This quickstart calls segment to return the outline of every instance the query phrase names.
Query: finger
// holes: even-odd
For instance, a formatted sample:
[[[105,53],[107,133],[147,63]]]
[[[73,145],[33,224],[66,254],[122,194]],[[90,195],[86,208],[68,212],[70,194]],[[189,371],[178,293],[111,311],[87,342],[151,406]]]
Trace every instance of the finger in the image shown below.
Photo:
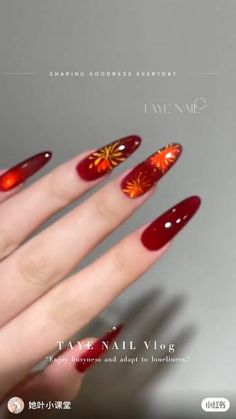
[[[34,374],[32,378],[25,380],[25,382],[21,384],[11,391],[12,395],[16,394],[24,400],[73,400],[76,396],[82,383],[82,381],[85,375],[79,372],[76,367],[76,363],[85,352],[93,345],[97,338],[85,338],[74,347],[63,352],[51,361],[48,367],[43,371],[37,374]]]
[[[33,377],[16,387],[12,394],[19,394],[25,400],[31,400],[34,395],[37,399],[46,400],[58,399],[61,400],[73,400],[78,393],[80,387],[85,376],[85,372],[94,364],[102,362],[101,357],[105,355],[123,328],[123,325],[118,325],[113,327],[98,339],[96,338],[87,338],[76,342],[72,349],[62,351],[55,357],[51,359],[51,362],[45,370],[39,374],[34,374]]]
[[[64,277],[105,237],[109,234],[143,204],[153,191],[152,187],[167,171],[176,161],[177,155],[173,158],[171,153],[166,159],[165,166],[162,170],[150,163],[156,154],[161,158],[155,158],[155,164],[162,162],[162,152],[166,152],[167,146],[141,163],[124,177],[116,179],[105,186],[75,209],[21,247],[9,258],[1,264],[0,270],[2,293],[1,315],[0,324],[3,324],[44,293]],[[178,151],[178,157],[182,148],[178,145],[172,145],[173,149]],[[13,298],[17,298],[13,305],[8,302]]]
[[[12,397],[16,395],[24,400],[24,402],[32,400],[73,400],[78,393],[85,375],[84,373],[93,365],[101,362],[101,358],[109,349],[123,328],[123,324],[113,327],[100,338],[87,338],[76,342],[71,349],[65,349],[59,353],[56,357],[50,357],[50,365],[42,371],[33,373],[20,384],[15,387],[6,397],[2,411],[6,410],[7,401]]]
[[[41,224],[52,215],[73,201],[95,185],[98,180],[104,175],[108,173],[137,149],[141,141],[140,137],[134,136],[130,136],[112,143],[92,153],[87,156],[88,152],[85,153],[60,166],[34,184],[15,196],[1,206],[0,211],[0,259],[4,258],[14,250]]]
[[[41,371],[30,374],[30,376],[10,391],[0,406],[0,415],[4,417],[8,417],[7,414],[10,416],[7,405],[9,400],[13,397],[18,397],[22,399],[24,403],[24,413],[34,413],[34,417],[42,414],[42,409],[37,409],[37,403],[34,401],[57,403],[58,408],[60,408],[59,401],[61,401],[63,408],[63,400],[72,401],[78,393],[83,380],[85,376],[85,374],[80,373],[76,367],[76,363],[88,349],[92,347],[97,340],[94,338],[86,338],[76,344],[76,346],[71,349],[65,350],[52,360],[48,367]]]
[[[196,212],[200,204],[200,197],[191,197],[186,199],[167,211],[152,223],[144,229],[136,231],[119,243],[89,266],[66,281],[55,287],[49,292],[14,319],[3,327],[0,334],[0,354],[9,342],[10,336],[14,336],[17,345],[9,349],[8,353],[4,355],[4,366],[2,366],[1,376],[4,383],[4,387],[0,385],[0,394],[23,376],[41,359],[50,352],[59,339],[66,339],[86,324],[103,309],[127,287],[141,275],[164,254],[173,238],[188,222]],[[24,334],[20,327],[24,323]],[[52,325],[48,331],[47,324]],[[39,335],[41,337],[40,341],[36,339]]]

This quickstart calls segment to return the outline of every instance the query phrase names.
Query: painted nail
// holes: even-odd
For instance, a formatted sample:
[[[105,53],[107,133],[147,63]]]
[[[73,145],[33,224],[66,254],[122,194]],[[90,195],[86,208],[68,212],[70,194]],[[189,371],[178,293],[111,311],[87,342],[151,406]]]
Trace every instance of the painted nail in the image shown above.
[[[95,151],[89,155],[84,159],[77,165],[77,171],[81,178],[87,181],[95,180],[103,176],[108,173],[121,163],[127,159],[139,146],[141,142],[141,138],[137,136],[133,135],[133,136],[126,137],[115,141]]]
[[[142,234],[141,239],[144,246],[149,250],[157,250],[163,247],[167,243],[174,238],[177,233],[184,227],[197,211],[201,203],[201,199],[197,196],[192,196],[180,202],[173,207],[168,210],[164,213],[147,227]]]
[[[0,191],[6,192],[10,190],[23,183],[27,179],[33,175],[43,167],[50,160],[52,156],[52,152],[46,151],[33,156],[28,159],[23,161],[0,175]]]
[[[76,362],[75,366],[76,368],[79,372],[83,372],[86,370],[96,362],[109,348],[112,343],[121,331],[123,327],[122,323],[121,325],[116,326],[111,329],[103,336],[92,344],[90,348],[89,348],[82,354],[80,359]]]
[[[182,145],[175,143],[167,145],[153,154],[134,168],[121,182],[121,188],[124,193],[131,198],[135,198],[140,196],[144,194],[155,185],[176,162],[181,154],[182,150]]]

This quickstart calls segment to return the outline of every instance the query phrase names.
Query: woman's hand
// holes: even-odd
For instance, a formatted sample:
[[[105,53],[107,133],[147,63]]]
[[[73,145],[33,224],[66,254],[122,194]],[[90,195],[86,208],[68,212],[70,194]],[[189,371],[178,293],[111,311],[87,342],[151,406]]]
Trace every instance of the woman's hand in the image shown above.
[[[154,263],[159,259],[169,246],[171,240],[196,212],[201,200],[196,196],[188,198],[167,211],[152,223],[133,232],[84,269],[62,281],[90,251],[140,207],[151,194],[155,185],[180,156],[182,149],[179,144],[170,144],[153,154],[129,172],[110,182],[50,226],[31,238],[32,233],[51,216],[81,196],[99,182],[107,174],[136,150],[141,140],[135,135],[114,142],[96,151],[86,152],[60,166],[26,189],[21,189],[21,184],[47,162],[51,156],[50,152],[41,153],[0,175],[0,276],[1,280],[0,331],[0,399],[15,395],[40,399],[71,399],[76,396],[85,370],[92,363],[81,359],[76,363],[68,362],[63,365],[52,363],[42,372],[30,373],[36,364],[55,349],[57,342],[66,340],[87,324]],[[63,358],[99,358],[104,350],[102,341],[112,342],[120,330],[117,326],[98,341],[93,338],[84,340],[80,348],[76,347],[63,353]]]

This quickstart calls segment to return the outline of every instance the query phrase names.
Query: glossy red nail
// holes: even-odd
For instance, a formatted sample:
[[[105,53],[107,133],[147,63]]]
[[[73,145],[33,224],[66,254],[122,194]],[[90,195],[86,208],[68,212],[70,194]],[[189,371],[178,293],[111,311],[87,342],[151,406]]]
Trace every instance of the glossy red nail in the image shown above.
[[[141,142],[141,138],[137,136],[133,135],[133,136],[126,137],[115,141],[95,151],[89,155],[84,159],[77,165],[77,171],[81,178],[88,181],[94,180],[99,178],[103,176],[108,173],[121,163],[127,159],[139,146]]]
[[[111,329],[103,336],[92,344],[91,348],[87,349],[82,355],[80,359],[76,362],[75,366],[76,368],[79,372],[83,372],[89,368],[92,365],[108,350],[110,346],[123,328],[123,324],[116,326]]]
[[[33,156],[28,159],[23,161],[0,175],[0,191],[8,191],[14,188],[36,173],[38,171],[51,159],[52,155],[51,151],[45,151]]]
[[[171,208],[164,213],[146,228],[142,234],[141,239],[144,246],[149,250],[157,250],[163,247],[167,243],[174,238],[177,233],[184,227],[197,211],[201,203],[201,199],[197,196],[192,196],[182,201]]]
[[[153,154],[134,168],[121,182],[121,188],[124,193],[131,198],[135,198],[144,194],[165,175],[165,174],[176,162],[180,155],[182,151],[182,145],[175,143],[167,145]]]

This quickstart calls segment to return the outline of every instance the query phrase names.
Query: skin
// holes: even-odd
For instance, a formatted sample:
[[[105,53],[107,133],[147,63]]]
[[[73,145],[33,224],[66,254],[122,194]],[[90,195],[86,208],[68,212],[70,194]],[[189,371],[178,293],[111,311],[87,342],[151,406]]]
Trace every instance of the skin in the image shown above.
[[[122,292],[157,261],[168,248],[169,244],[158,251],[147,251],[139,240],[144,226],[123,239],[96,260],[76,274],[68,277],[69,274],[91,250],[128,218],[151,196],[153,190],[133,201],[121,192],[120,183],[126,173],[106,184],[76,207],[51,225],[32,237],[32,233],[50,217],[102,181],[86,182],[79,178],[75,169],[78,162],[91,151],[87,151],[58,167],[27,188],[18,188],[10,193],[0,193],[0,267],[1,289],[0,320],[0,400],[4,401],[9,395],[16,394],[24,399],[28,397],[32,399],[36,394],[38,400],[46,397],[52,400],[72,400],[78,392],[85,374],[79,373],[70,361],[65,365],[51,364],[42,372],[32,375],[30,371],[37,363],[54,350],[58,340],[66,340],[81,329],[104,309]],[[63,357],[79,356],[84,350],[77,347],[63,353]],[[95,338],[89,338],[82,342],[85,346],[87,341]]]

